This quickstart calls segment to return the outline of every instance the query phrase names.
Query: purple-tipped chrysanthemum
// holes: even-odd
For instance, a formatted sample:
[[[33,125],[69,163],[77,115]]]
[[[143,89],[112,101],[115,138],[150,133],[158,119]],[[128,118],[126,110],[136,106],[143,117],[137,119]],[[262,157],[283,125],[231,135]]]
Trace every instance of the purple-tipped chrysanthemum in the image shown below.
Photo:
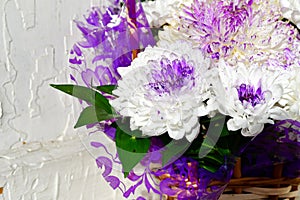
[[[201,51],[192,49],[191,43],[183,41],[178,41],[165,50],[157,47],[151,48],[146,48],[144,52],[141,52],[138,56],[132,63],[130,67],[119,70],[122,78],[118,83],[118,88],[112,92],[118,97],[109,102],[119,114],[125,117],[130,117],[130,126],[131,130],[141,130],[143,135],[151,137],[161,135],[167,132],[171,138],[177,140],[185,138],[190,142],[195,139],[199,132],[200,123],[199,125],[198,117],[206,115],[214,109],[213,102],[214,98],[209,89],[209,82],[208,82],[210,62],[207,58],[204,58]]]
[[[190,39],[194,40],[199,42],[199,47],[205,52],[210,55],[214,59],[219,59],[221,55],[222,57],[226,56],[231,53],[238,41],[234,38],[238,31],[240,31],[244,26],[248,26],[249,23],[252,19],[252,2],[239,2],[239,4],[235,4],[232,2],[227,3],[222,1],[213,1],[207,2],[195,0],[193,4],[189,7],[184,8],[185,16],[181,16],[181,23],[178,29],[181,31],[186,32]]]
[[[174,22],[159,33],[161,40],[176,41],[174,40],[183,39],[192,41],[194,46],[200,48],[203,52],[214,60],[224,59],[231,65],[236,65],[237,62],[252,63],[257,63],[261,65],[267,65],[271,67],[283,68],[285,69],[294,63],[299,64],[299,42],[297,30],[287,22],[281,21],[282,17],[280,11],[280,6],[278,2],[271,0],[262,1],[244,0],[233,1],[229,0],[216,1],[212,0],[194,0],[191,4],[182,6],[182,10],[175,14]]]
[[[241,63],[234,67],[229,67],[224,61],[220,61],[218,67],[220,79],[220,83],[216,80],[212,83],[215,89],[216,96],[219,103],[219,111],[223,114],[229,116],[230,118],[227,122],[228,129],[235,131],[241,129],[241,134],[245,136],[257,136],[263,129],[265,124],[272,123],[276,120],[287,119],[289,114],[285,110],[285,106],[280,106],[279,103],[283,97],[288,93],[288,86],[290,74],[285,71],[270,71],[262,67],[256,65],[248,66]]]

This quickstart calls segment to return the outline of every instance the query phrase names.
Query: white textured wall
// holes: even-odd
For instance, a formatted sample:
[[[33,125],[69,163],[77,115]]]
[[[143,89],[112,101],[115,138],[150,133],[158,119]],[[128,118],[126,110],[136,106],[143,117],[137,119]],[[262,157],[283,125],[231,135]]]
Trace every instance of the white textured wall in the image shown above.
[[[78,40],[80,36],[72,22],[75,16],[81,16],[91,6],[100,2],[89,0],[0,0],[0,129],[0,187],[4,187],[4,192],[0,199],[11,200],[39,200],[60,199],[64,200],[73,199],[85,199],[89,200],[96,199],[113,199],[114,193],[109,188],[100,175],[93,158],[86,152],[72,127],[75,122],[72,105],[73,99],[49,87],[49,83],[62,83],[68,81],[67,52],[73,42]]]
[[[116,193],[103,181],[100,170],[96,168],[95,163],[78,138],[68,140],[52,142],[45,142],[42,144],[38,142],[26,144],[19,148],[8,152],[4,156],[0,157],[0,183],[4,188],[4,192],[0,196],[0,200],[114,200],[119,200],[123,198],[116,197]]]
[[[70,38],[73,33],[72,27],[73,25],[72,20],[76,14],[80,16],[89,8],[92,3],[80,0],[0,0],[0,66],[0,100],[1,104],[0,121],[1,126],[0,131],[0,149],[8,149],[22,141],[46,141],[52,139],[56,139],[72,133],[70,124],[74,123],[72,116],[71,99],[65,96],[60,94],[49,87],[49,83],[62,82],[67,82],[67,51],[72,43]],[[74,37],[77,41],[80,37],[76,31]]]

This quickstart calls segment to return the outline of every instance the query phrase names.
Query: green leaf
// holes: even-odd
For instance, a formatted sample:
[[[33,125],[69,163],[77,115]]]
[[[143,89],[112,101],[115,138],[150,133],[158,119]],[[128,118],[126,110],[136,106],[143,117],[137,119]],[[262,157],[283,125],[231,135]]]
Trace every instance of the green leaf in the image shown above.
[[[119,127],[123,132],[130,133],[131,136],[134,136],[138,138],[145,138],[150,136],[145,136],[141,133],[143,132],[139,130],[131,130],[130,125],[130,117],[123,117],[121,118],[117,118],[117,121],[114,122],[109,126],[113,127],[117,129]]]
[[[50,86],[72,96],[76,97],[89,103],[99,108],[105,109],[104,110],[108,113],[112,113],[112,109],[107,99],[102,95],[96,91],[90,88],[82,86],[73,85],[65,84],[59,85],[51,84]]]
[[[123,167],[124,176],[127,177],[128,173],[140,162],[147,153],[149,149],[150,145],[150,139],[148,138],[137,138],[133,136],[129,135],[120,128],[118,127],[116,131],[116,138],[115,138],[117,149],[118,155]]]
[[[116,88],[116,85],[102,85],[104,86],[99,86],[95,87],[96,89],[96,90],[109,94],[113,95],[112,91]]]
[[[98,108],[94,106],[90,106],[86,108],[81,112],[81,113],[74,128],[76,128],[90,124],[91,124],[105,120],[111,119],[115,117],[113,114],[111,114],[107,113],[104,109]]]
[[[191,143],[184,138],[180,140],[173,140],[168,144],[165,146],[163,151],[162,152],[162,166],[165,166],[170,163],[174,161],[184,153],[188,148],[191,144]]]

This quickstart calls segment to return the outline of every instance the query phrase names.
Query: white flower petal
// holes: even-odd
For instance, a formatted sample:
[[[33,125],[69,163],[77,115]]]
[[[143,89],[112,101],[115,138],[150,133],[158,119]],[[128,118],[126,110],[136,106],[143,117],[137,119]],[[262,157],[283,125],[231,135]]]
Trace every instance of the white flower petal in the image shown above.
[[[196,126],[192,127],[191,130],[191,132],[190,130],[187,134],[186,132],[186,137],[189,142],[191,142],[198,136],[200,128],[200,124],[198,123],[197,122]]]

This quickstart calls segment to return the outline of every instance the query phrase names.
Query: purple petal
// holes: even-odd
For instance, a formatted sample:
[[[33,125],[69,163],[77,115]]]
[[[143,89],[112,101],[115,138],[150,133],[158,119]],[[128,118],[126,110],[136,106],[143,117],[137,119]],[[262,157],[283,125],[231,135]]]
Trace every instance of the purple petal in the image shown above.
[[[136,181],[142,177],[137,175],[132,171],[130,171],[129,176],[128,174],[127,178],[132,181]]]
[[[119,188],[120,182],[119,178],[118,178],[114,176],[108,176],[104,178],[106,179],[105,180],[110,183],[110,186],[114,189],[116,189],[118,186]]]
[[[97,76],[94,71],[90,70],[92,69],[87,69],[87,70],[82,72],[81,75],[82,79],[87,86],[92,87],[90,86],[95,86],[100,84],[99,81],[98,77]]]
[[[176,195],[180,190],[178,188],[174,189],[171,189],[171,185],[172,186],[176,185],[177,181],[172,180],[169,178],[164,179],[163,181],[161,181],[160,185],[160,189],[163,194],[168,194],[166,195],[172,196]]]
[[[102,173],[103,177],[105,177],[109,175],[111,173],[112,169],[112,162],[109,158],[101,156],[97,158],[96,161],[98,167],[102,169],[103,165],[104,167],[104,172]]]
[[[130,196],[131,192],[133,195],[135,191],[138,186],[142,184],[143,180],[140,180],[138,183],[132,186],[125,192],[124,192],[123,196],[126,198]]]
[[[148,179],[147,175],[143,176],[145,177],[145,185],[147,189],[148,193],[150,193],[150,189],[154,190],[152,191],[158,194],[161,194],[161,192],[159,191],[151,185]]]

